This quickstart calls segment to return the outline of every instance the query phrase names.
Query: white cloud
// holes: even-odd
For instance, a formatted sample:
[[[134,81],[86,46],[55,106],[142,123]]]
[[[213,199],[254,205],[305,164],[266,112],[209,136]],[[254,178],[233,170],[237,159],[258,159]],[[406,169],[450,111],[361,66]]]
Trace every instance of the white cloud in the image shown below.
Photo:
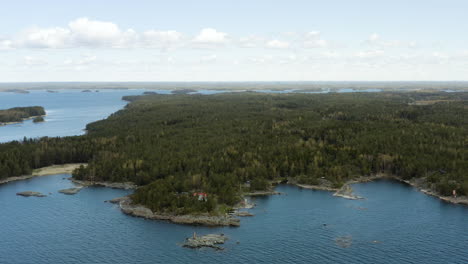
[[[265,40],[261,37],[253,35],[249,36],[240,38],[238,41],[238,46],[242,48],[255,48],[260,46],[264,41]]]
[[[224,44],[228,42],[228,34],[223,32],[220,32],[212,28],[205,28],[200,31],[200,32],[193,40],[194,43],[205,44],[216,44],[214,45]]]
[[[450,56],[444,53],[439,52],[435,52],[431,55],[435,58],[440,59],[449,59],[450,57]]]
[[[23,64],[27,66],[39,66],[48,64],[47,61],[33,57],[29,56],[24,56],[23,59]]]
[[[281,49],[285,49],[290,47],[290,43],[289,42],[277,40],[275,39],[276,40],[272,40],[266,43],[266,47],[268,48]]]
[[[203,56],[200,61],[202,63],[209,63],[216,62],[217,58],[217,55],[213,54],[211,55]]]
[[[380,50],[372,50],[370,51],[362,51],[355,54],[354,57],[366,59],[371,58],[375,58],[380,57],[384,55],[384,51]]]
[[[72,38],[74,42],[82,44],[86,46],[88,45],[92,46],[97,45],[113,45],[119,42],[123,36],[122,32],[116,24],[110,22],[94,21],[87,18],[80,18],[76,20],[69,23],[69,27],[72,33]]]
[[[13,48],[13,44],[11,40],[5,39],[0,39],[0,50],[8,50]]]
[[[65,66],[66,65],[79,66],[88,65],[94,63],[97,59],[97,57],[93,55],[85,55],[80,59],[75,60],[71,59],[68,59],[64,61]]]
[[[13,46],[19,47],[32,48],[63,48],[67,47],[70,43],[70,38],[71,34],[70,30],[58,27],[54,28],[48,28],[44,29],[33,27],[21,33],[17,39],[13,42]]]
[[[328,42],[325,40],[321,38],[321,33],[318,31],[312,31],[305,34],[303,43],[302,43],[304,48],[323,48],[328,46]]]
[[[166,31],[162,31],[150,30],[143,32],[143,34],[144,40],[150,43],[174,43],[178,42],[182,40],[182,33],[172,30]]]

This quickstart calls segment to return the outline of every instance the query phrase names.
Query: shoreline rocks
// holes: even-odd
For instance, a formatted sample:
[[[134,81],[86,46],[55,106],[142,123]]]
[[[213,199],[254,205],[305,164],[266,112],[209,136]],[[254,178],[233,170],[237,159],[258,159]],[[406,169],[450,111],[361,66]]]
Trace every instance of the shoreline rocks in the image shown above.
[[[48,195],[45,195],[39,192],[29,191],[23,191],[25,192],[20,192],[16,193],[16,195],[26,197],[33,197],[31,196],[38,197],[45,197]]]
[[[255,215],[251,213],[246,211],[236,211],[238,212],[234,212],[232,215],[240,217],[248,217],[253,216]]]
[[[333,194],[333,196],[345,198],[345,199],[356,200],[365,199],[362,197],[358,196],[353,193],[353,189],[351,188],[349,184],[345,184],[344,186]]]
[[[128,215],[145,218],[145,219],[160,220],[166,220],[174,223],[181,224],[194,225],[217,226],[232,226],[236,227],[240,226],[240,219],[228,215],[224,216],[198,215],[179,215],[156,213],[153,212],[148,208],[141,205],[133,205],[130,197],[122,197],[119,201],[119,205],[122,212]]]

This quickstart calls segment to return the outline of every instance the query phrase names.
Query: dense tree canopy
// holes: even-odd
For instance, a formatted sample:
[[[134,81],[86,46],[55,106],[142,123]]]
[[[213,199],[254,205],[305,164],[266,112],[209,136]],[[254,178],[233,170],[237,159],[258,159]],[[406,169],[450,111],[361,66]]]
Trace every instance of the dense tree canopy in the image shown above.
[[[44,138],[40,140],[28,140],[0,145],[0,178],[29,173],[31,169],[52,164],[72,162],[89,162],[89,166],[75,171],[74,176],[78,179],[106,181],[131,181],[143,186],[133,194],[134,201],[144,204],[156,211],[168,211],[182,213],[197,211],[211,211],[219,205],[232,205],[237,202],[241,191],[249,186],[253,190],[266,189],[271,180],[290,178],[302,183],[316,184],[323,178],[337,187],[355,177],[383,172],[394,174],[404,179],[423,178],[442,194],[449,194],[453,188],[462,194],[468,194],[467,144],[468,140],[468,104],[466,93],[419,93],[285,94],[238,93],[211,95],[151,95],[127,97],[131,104],[104,120],[87,125],[88,134],[84,136],[61,138]],[[190,194],[198,191],[206,192],[209,196],[208,202],[200,202]]]
[[[17,107],[4,110],[0,110],[0,123],[17,122],[23,121],[23,119],[29,118],[35,116],[41,116],[46,114],[46,113],[43,107],[39,106],[33,106],[31,107]]]

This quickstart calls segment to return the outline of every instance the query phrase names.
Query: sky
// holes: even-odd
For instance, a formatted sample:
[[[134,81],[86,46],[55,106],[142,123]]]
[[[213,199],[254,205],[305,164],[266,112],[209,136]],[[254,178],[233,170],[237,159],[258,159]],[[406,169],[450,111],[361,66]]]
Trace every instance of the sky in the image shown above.
[[[173,0],[169,1],[149,0],[86,0],[74,1],[52,0],[0,0],[0,82],[103,81],[435,81],[468,80],[468,0],[323,0]]]

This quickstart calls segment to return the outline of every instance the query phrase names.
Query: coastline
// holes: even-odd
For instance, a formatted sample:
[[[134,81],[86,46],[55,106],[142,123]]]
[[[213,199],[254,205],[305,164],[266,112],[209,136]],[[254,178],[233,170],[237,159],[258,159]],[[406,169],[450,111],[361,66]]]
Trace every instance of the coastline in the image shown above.
[[[72,163],[68,164],[58,165],[53,165],[36,169],[35,169],[31,175],[27,175],[10,177],[0,180],[0,185],[2,184],[6,184],[11,182],[23,180],[27,180],[36,177],[52,175],[63,174],[71,174],[74,170],[82,165],[84,166],[88,165],[85,163]]]
[[[70,181],[82,187],[87,187],[94,186],[111,188],[116,189],[124,189],[128,190],[133,189],[137,189],[138,186],[131,182],[108,182],[90,181],[78,180],[71,178],[70,177]]]
[[[371,182],[376,180],[385,179],[395,180],[408,185],[427,195],[433,196],[443,201],[455,204],[468,205],[468,196],[460,196],[456,198],[454,197],[441,195],[432,190],[424,188],[424,187],[414,181],[403,180],[395,175],[391,175],[384,173],[381,173],[367,177],[362,176],[356,179],[351,180],[347,182],[340,188],[333,188],[324,186],[316,185],[309,185],[296,183],[292,183],[292,184],[305,189],[320,190],[325,191],[334,192],[333,196],[349,199],[355,200],[364,198],[353,195],[346,194],[344,195],[339,192],[352,184],[356,184],[360,183]]]
[[[20,124],[24,122],[25,121],[33,119],[39,117],[44,117],[47,115],[40,115],[38,116],[32,116],[27,118],[23,118],[21,121],[7,122],[0,122],[0,126],[4,126],[16,124]]]
[[[207,214],[197,215],[177,215],[156,213],[144,206],[140,205],[133,205],[130,197],[129,196],[113,199],[113,203],[118,203],[121,211],[125,214],[132,216],[139,217],[147,219],[156,220],[164,220],[169,221],[173,223],[180,224],[191,225],[218,226],[231,226],[236,227],[240,226],[240,219],[230,216],[212,216]]]

